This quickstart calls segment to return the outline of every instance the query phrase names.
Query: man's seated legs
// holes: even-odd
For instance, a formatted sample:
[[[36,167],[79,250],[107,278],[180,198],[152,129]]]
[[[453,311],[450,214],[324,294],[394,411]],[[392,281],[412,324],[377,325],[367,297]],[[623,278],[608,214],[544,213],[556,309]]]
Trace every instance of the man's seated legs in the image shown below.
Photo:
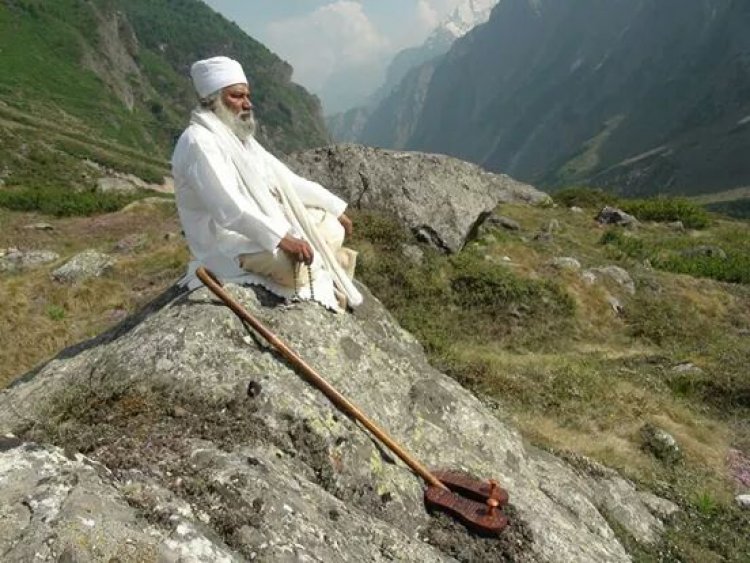
[[[290,288],[307,286],[309,282],[308,275],[299,275],[300,264],[295,262],[284,252],[278,249],[274,252],[261,252],[250,254],[243,254],[239,256],[240,265],[244,270],[267,277],[276,283],[284,287]],[[353,278],[357,252],[343,247],[344,237],[344,228],[333,214],[319,208],[307,208],[310,217],[324,240],[335,255],[340,264],[349,277]]]

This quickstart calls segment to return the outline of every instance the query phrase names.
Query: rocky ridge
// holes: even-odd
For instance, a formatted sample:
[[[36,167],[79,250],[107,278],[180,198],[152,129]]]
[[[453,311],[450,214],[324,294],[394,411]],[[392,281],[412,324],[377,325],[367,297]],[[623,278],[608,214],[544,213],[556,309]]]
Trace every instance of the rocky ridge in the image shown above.
[[[282,304],[263,292],[229,285],[229,291],[427,466],[457,468],[479,476],[496,477],[510,492],[512,526],[498,539],[477,538],[439,517],[429,517],[422,503],[423,483],[295,373],[275,353],[245,330],[235,316],[204,289],[187,294],[172,288],[139,314],[102,336],[66,350],[0,394],[0,495],[0,555],[4,561],[109,559],[183,561],[303,560],[414,561],[629,561],[629,557],[613,530],[614,524],[645,544],[659,541],[661,519],[677,509],[671,504],[639,490],[614,472],[582,459],[572,465],[526,445],[495,407],[485,405],[451,379],[431,368],[416,340],[398,325],[371,294],[356,314],[335,315],[312,303]]]
[[[548,195],[531,186],[514,180],[506,175],[489,173],[474,165],[443,155],[389,151],[357,145],[337,145],[291,154],[286,161],[299,174],[322,184],[357,208],[379,211],[394,215],[421,239],[444,251],[456,252],[462,248],[474,227],[483,221],[499,203],[521,203],[542,204],[551,201]]]

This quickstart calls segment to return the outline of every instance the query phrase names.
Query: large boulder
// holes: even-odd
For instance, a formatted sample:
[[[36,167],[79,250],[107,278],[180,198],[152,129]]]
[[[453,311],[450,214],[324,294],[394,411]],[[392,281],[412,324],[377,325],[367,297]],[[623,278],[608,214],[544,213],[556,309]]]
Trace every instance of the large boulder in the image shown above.
[[[443,155],[392,151],[357,145],[336,145],[292,154],[287,159],[289,166],[299,174],[322,184],[357,208],[377,210],[393,214],[423,240],[444,251],[455,252],[462,248],[473,227],[484,219],[498,204],[515,202],[536,203],[550,201],[549,196],[529,185],[517,181],[506,175],[489,173],[476,165]]]
[[[658,516],[674,511],[674,505],[641,491],[612,471],[578,458],[571,463],[526,445],[516,430],[500,419],[497,407],[488,407],[452,379],[430,367],[418,342],[401,328],[365,288],[366,303],[354,314],[334,314],[313,303],[281,304],[265,292],[229,285],[227,290],[428,467],[459,469],[478,476],[496,478],[511,492],[510,527],[497,539],[474,536],[446,518],[428,515],[423,504],[424,483],[356,423],[337,409],[203,288],[188,294],[172,289],[139,314],[100,337],[67,350],[0,393],[0,436],[12,434],[0,449],[0,545],[5,561],[25,561],[38,552],[53,558],[65,553],[74,560],[153,560],[156,554],[166,561],[389,561],[630,561],[611,524],[646,545],[658,541],[663,526]]]

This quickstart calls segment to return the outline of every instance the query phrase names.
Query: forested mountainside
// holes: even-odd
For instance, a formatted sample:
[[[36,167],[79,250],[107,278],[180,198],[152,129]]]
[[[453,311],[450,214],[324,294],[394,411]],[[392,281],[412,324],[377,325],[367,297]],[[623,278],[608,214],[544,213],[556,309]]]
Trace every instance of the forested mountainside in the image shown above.
[[[70,184],[83,177],[90,168],[80,166],[83,158],[156,180],[165,169],[175,137],[184,126],[196,99],[189,81],[189,67],[196,59],[221,54],[241,60],[254,87],[254,98],[264,137],[275,150],[283,152],[324,144],[328,140],[318,100],[291,81],[292,67],[199,0],[5,0],[0,1],[0,138],[6,148],[0,156],[0,174],[5,185],[58,182]]]
[[[405,148],[450,154],[538,185],[553,186],[586,183],[607,187],[624,195],[663,193],[697,194],[750,185],[750,38],[750,4],[741,0],[578,0],[569,3],[552,0],[503,0],[494,10],[490,20],[458,40],[436,66],[430,82],[418,97],[416,79],[425,75],[412,72],[399,89],[407,95],[390,97],[386,112],[417,116]],[[378,137],[384,141],[401,139],[398,131]]]

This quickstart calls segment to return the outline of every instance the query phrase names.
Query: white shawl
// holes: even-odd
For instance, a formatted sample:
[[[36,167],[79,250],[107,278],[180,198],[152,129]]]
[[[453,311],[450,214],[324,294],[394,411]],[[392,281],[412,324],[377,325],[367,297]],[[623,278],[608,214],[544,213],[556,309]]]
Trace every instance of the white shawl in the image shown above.
[[[236,135],[211,111],[202,109],[193,111],[190,121],[207,129],[214,134],[221,149],[225,151],[236,168],[245,192],[253,199],[263,213],[272,217],[278,217],[283,211],[280,206],[291,212],[285,217],[299,236],[305,239],[313,248],[315,255],[313,269],[322,266],[330,276],[337,288],[343,292],[352,308],[362,304],[362,296],[341,266],[311,220],[305,206],[291,185],[286,175],[291,172],[284,167],[273,166],[279,194],[282,200],[281,206],[273,197],[268,189],[259,187],[266,185],[266,181],[251,159],[247,158],[247,151]],[[256,144],[259,149],[263,150],[251,136],[247,142]]]

